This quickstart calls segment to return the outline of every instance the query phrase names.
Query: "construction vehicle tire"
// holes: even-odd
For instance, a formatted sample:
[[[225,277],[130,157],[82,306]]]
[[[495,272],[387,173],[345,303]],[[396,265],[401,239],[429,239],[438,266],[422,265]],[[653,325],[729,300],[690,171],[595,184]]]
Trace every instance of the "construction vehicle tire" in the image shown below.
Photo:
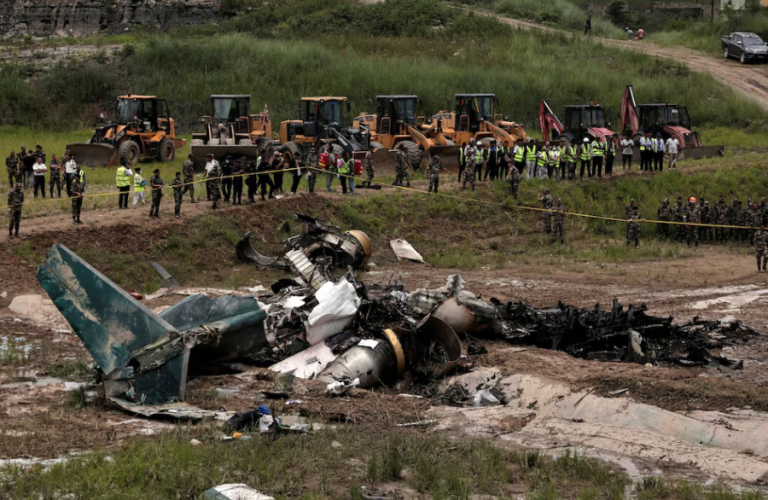
[[[159,158],[161,162],[172,162],[175,158],[175,144],[170,138],[166,137],[161,140],[160,146],[160,154]]]
[[[407,156],[410,164],[414,171],[414,172],[418,171],[421,167],[422,159],[422,151],[415,142],[411,141],[403,141],[397,145],[399,146],[401,144],[405,146]]]
[[[267,150],[274,145],[274,141],[272,139],[264,137],[261,137],[256,140],[256,145],[259,151],[263,150]]]
[[[302,150],[301,145],[293,141],[284,144],[283,155],[284,157],[295,158],[300,158]]]
[[[135,142],[131,140],[125,140],[119,147],[118,154],[119,152],[119,157],[122,163],[127,166],[131,166],[136,165],[139,161],[141,155],[139,145]]]
[[[201,139],[192,139],[190,143],[191,146],[200,146],[204,145],[204,141]]]
[[[239,139],[238,145],[245,146],[249,146],[253,145],[253,142],[249,139],[241,139],[240,141]]]

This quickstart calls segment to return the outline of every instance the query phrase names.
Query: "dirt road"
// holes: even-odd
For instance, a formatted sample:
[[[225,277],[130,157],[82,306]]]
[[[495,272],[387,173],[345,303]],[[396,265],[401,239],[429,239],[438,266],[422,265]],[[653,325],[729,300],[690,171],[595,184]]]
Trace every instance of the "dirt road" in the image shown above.
[[[741,65],[734,59],[727,60],[702,52],[683,47],[665,47],[646,41],[640,42],[592,37],[604,45],[641,52],[654,57],[669,59],[686,64],[692,71],[709,74],[717,81],[724,85],[729,87],[758,102],[768,112],[768,71],[764,66],[750,65]],[[497,14],[479,10],[472,10],[478,15],[493,17],[506,24],[525,30],[537,30],[551,32],[559,32],[575,36],[572,32],[564,31],[530,22],[504,17]]]

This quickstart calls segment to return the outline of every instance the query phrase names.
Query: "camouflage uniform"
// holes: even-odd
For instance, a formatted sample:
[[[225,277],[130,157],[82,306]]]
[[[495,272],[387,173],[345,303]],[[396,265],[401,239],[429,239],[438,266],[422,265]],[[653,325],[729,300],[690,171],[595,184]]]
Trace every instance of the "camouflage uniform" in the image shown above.
[[[75,175],[72,181],[70,190],[73,197],[72,200],[72,215],[74,223],[80,223],[80,217],[82,206],[83,201],[83,197],[81,196],[84,192],[84,187],[80,180],[80,176]]]
[[[718,205],[715,209],[714,223],[720,226],[724,226],[728,225],[728,207],[723,204],[722,206]],[[721,243],[725,243],[727,238],[726,236],[727,232],[725,227],[715,227],[715,238],[716,242]]]
[[[507,177],[510,183],[510,188],[513,194],[516,201],[520,200],[519,199],[519,189],[522,177],[519,171],[516,167],[511,168]]]
[[[475,180],[476,158],[478,151],[477,146],[469,145],[464,149],[466,165],[464,171],[464,176],[462,188],[465,191],[467,182],[469,182],[474,192],[475,188]]]
[[[24,200],[24,195],[23,191],[17,191],[13,188],[8,195],[8,202],[10,222],[9,225],[9,237],[12,237],[15,228],[15,235],[18,236],[19,228]]]
[[[758,207],[758,211],[760,215],[760,225],[765,225],[767,221],[766,218],[768,218],[768,205],[766,205],[766,202],[764,198],[761,198],[760,204]]]
[[[434,187],[435,194],[437,194],[439,186],[439,179],[440,171],[444,169],[444,168],[439,158],[432,160],[428,166],[429,178],[429,183],[428,192],[431,193]]]
[[[367,151],[365,157],[365,169],[367,177],[365,181],[362,182],[362,185],[366,185],[370,187],[374,178],[374,169],[372,159],[372,155],[371,151]]]
[[[633,242],[636,249],[639,245],[640,225],[642,218],[639,212],[632,211],[628,216],[627,222],[628,226],[627,233],[627,246],[630,246],[631,242]]]
[[[688,224],[685,226],[686,234],[686,244],[690,247],[692,241],[694,242],[696,247],[699,245],[699,227],[690,224],[696,224],[700,222],[700,210],[696,204],[689,204],[689,205],[685,212],[685,220]]]
[[[661,204],[657,210],[657,220],[662,221],[672,221],[672,211],[670,207],[668,202]],[[669,224],[656,224],[655,230],[655,234],[657,239],[662,237],[667,238],[669,234]]]
[[[222,172],[221,167],[217,164],[210,172],[208,176],[209,180],[209,191],[211,200],[213,203],[213,208],[216,209],[218,208],[218,203],[221,198],[221,180]]]
[[[750,231],[750,241],[752,241],[756,232],[757,232],[762,224],[762,217],[759,209],[756,204],[753,204],[751,209],[748,213],[748,225],[752,228]]]
[[[766,263],[768,260],[768,231],[758,229],[753,238],[753,242],[756,249],[756,256],[758,271],[761,272],[766,272]]]
[[[546,211],[543,213],[544,229],[546,234],[551,234],[552,230],[551,226],[552,216],[552,212]],[[547,210],[552,209],[553,205],[553,197],[548,193],[541,198],[543,208]]]
[[[727,225],[732,226],[738,225],[738,217],[737,213],[738,209],[738,200],[734,199],[732,205],[727,208]],[[738,231],[732,227],[728,229],[728,237],[730,241],[736,241],[738,238]]]
[[[318,170],[318,156],[314,153],[310,153],[306,159],[307,171],[306,178],[307,176],[308,187],[309,193],[314,193]]]
[[[21,182],[21,177],[19,169],[19,159],[17,155],[12,155],[6,158],[6,165],[9,182],[9,185],[13,188],[15,184]]]
[[[401,150],[397,150],[395,161],[396,163],[396,178],[393,185],[399,186],[403,185],[404,178],[408,187],[410,186],[410,175],[408,171],[408,160],[405,152]]]
[[[564,226],[564,221],[566,214],[566,209],[562,205],[559,199],[554,208],[556,212],[552,213],[554,221],[553,230],[553,243],[560,239],[561,244],[564,244],[564,237],[565,233]]]
[[[737,239],[739,242],[744,241],[748,230],[745,229],[748,225],[747,211],[743,207],[742,205],[738,205],[734,215],[735,220],[734,225],[742,227],[742,229],[736,229]]]
[[[181,192],[182,196],[189,191],[191,196],[191,200],[194,204],[195,200],[194,195],[194,161],[189,159],[183,163],[183,177],[184,185],[182,193]]]
[[[714,221],[714,209],[710,207],[708,203],[704,202],[702,205],[700,210],[701,214],[701,224],[712,224]],[[699,228],[699,233],[702,241],[706,243],[713,243],[713,231],[711,227],[704,226]]]
[[[682,223],[685,221],[686,209],[682,202],[678,201],[674,206],[672,210],[673,212],[673,221],[679,223],[675,225],[674,236],[674,240],[680,242],[685,238],[686,232],[685,226]]]
[[[180,218],[180,213],[182,201],[183,193],[183,187],[174,187],[177,186],[183,186],[183,181],[179,178],[174,178],[171,185],[173,190],[175,205],[175,216]]]
[[[150,180],[151,194],[151,202],[150,216],[159,217],[159,208],[161,201],[163,195],[162,186],[164,186],[164,182],[159,174],[153,176]]]
[[[62,184],[61,186],[61,168],[63,168],[60,162],[56,160],[52,160],[50,164],[50,181],[49,186],[51,199],[52,197],[53,199],[54,185],[57,189],[58,197],[61,197]],[[58,169],[53,168],[54,166],[58,166]]]

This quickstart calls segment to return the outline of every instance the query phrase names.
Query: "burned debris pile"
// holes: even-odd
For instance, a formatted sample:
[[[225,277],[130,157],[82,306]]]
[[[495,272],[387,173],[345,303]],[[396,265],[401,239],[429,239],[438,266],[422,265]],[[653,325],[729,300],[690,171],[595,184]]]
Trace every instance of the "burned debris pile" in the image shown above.
[[[322,381],[329,395],[396,381],[409,374],[415,384],[433,385],[461,364],[466,354],[482,353],[484,348],[470,345],[465,350],[459,336],[468,334],[475,339],[505,340],[512,343],[565,351],[572,356],[593,360],[647,363],[671,362],[690,367],[715,363],[739,369],[741,363],[716,354],[720,347],[745,340],[755,333],[735,322],[694,321],[677,326],[671,318],[649,316],[644,305],[624,307],[615,300],[611,309],[574,307],[560,303],[550,308],[536,308],[521,302],[485,301],[464,288],[464,280],[458,275],[449,276],[444,287],[407,292],[401,282],[365,285],[354,272],[364,266],[373,252],[369,238],[360,231],[342,232],[311,217],[296,214],[304,226],[304,232],[285,241],[287,250],[283,257],[266,257],[253,250],[247,234],[236,246],[240,259],[262,266],[275,267],[294,274],[273,284],[271,293],[243,297],[241,292],[210,297],[205,294],[191,295],[158,315],[60,244],[50,248],[48,260],[39,268],[37,278],[89,351],[100,370],[107,398],[124,409],[147,415],[138,408],[184,401],[188,367],[238,359],[266,361],[277,378],[285,376]],[[482,392],[479,402],[499,401],[500,394]],[[176,285],[171,276],[157,266],[169,287]],[[478,396],[455,393],[449,399],[459,401]]]

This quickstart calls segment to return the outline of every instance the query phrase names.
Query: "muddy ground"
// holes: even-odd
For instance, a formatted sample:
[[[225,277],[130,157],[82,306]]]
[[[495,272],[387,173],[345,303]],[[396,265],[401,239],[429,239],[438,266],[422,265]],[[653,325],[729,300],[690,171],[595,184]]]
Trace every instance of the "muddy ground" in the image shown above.
[[[61,370],[79,361],[91,363],[86,351],[36,283],[34,265],[15,255],[6,245],[0,267],[0,319],[0,363],[0,459],[54,458],[95,448],[111,448],[127,438],[150,439],[171,424],[136,418],[110,406],[82,375],[60,374]],[[525,301],[540,307],[562,302],[588,308],[598,302],[609,305],[615,297],[623,303],[645,303],[653,316],[673,315],[680,323],[695,316],[716,319],[733,314],[760,333],[768,328],[766,275],[755,273],[753,257],[729,255],[726,262],[719,247],[701,247],[689,258],[627,264],[594,265],[586,262],[576,265],[511,267],[460,272],[466,283],[465,288],[486,299],[494,297],[504,301]],[[695,411],[732,412],[738,409],[768,411],[768,342],[763,334],[728,351],[729,357],[745,360],[743,370],[609,363],[575,359],[563,353],[541,349],[510,350],[509,343],[475,338],[463,339],[486,348],[487,354],[468,355],[461,372],[477,367],[496,367],[503,377],[529,376],[567,386],[572,393],[616,397],[684,414]],[[314,382],[300,382],[291,398],[302,402],[289,406],[284,399],[271,400],[261,393],[272,385],[255,366],[243,366],[247,373],[226,372],[197,378],[188,383],[188,402],[209,410],[244,411],[264,403],[281,414],[297,414],[316,422],[358,426],[362,429],[390,428],[427,419],[432,407],[440,404],[432,390],[403,380],[390,387],[353,391],[347,398],[327,398]],[[144,230],[132,225],[106,225],[76,232],[68,231],[53,220],[48,231],[39,229],[15,245],[31,244],[42,248],[59,241],[77,250],[90,249],[108,253],[143,252],[152,245],[151,240],[125,237]],[[387,283],[394,278],[403,281],[407,290],[440,286],[454,270],[396,261],[386,243],[375,239],[375,273],[361,276],[366,283]],[[668,462],[626,450],[639,477],[660,470],[710,478],[711,470]],[[267,215],[268,206],[231,210],[231,217],[260,222],[265,233],[276,228],[284,219]],[[501,421],[499,435],[517,435],[533,417],[517,414]],[[726,474],[727,480],[755,483],[763,458],[750,455],[755,475]],[[84,381],[89,402],[81,409],[73,407],[73,395]],[[160,309],[182,299],[177,295],[148,301],[147,306]],[[255,275],[268,285],[275,276],[254,267],[239,270]],[[154,232],[172,231],[178,222],[169,220],[153,228]],[[623,454],[616,452],[609,461],[622,465]],[[619,389],[630,389],[618,396],[610,396]],[[559,446],[571,446],[563,435]],[[595,455],[605,459],[604,453],[596,448]],[[208,426],[189,432],[208,432]],[[523,439],[511,444],[534,443]],[[241,263],[226,264],[243,268]]]

